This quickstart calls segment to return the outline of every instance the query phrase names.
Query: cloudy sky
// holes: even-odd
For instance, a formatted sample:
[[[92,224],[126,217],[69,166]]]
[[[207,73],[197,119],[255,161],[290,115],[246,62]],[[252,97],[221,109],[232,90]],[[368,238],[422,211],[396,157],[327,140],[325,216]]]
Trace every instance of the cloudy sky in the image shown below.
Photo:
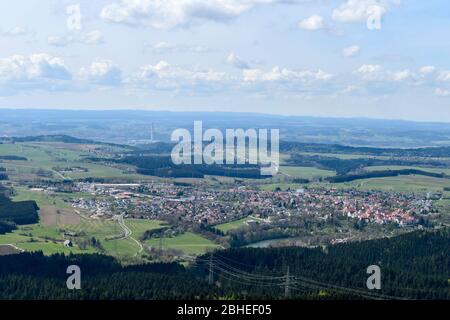
[[[387,118],[440,121],[450,121],[450,43],[448,39],[450,3],[446,0],[140,0],[17,0],[0,2],[0,108],[55,108],[238,111],[301,115]]]

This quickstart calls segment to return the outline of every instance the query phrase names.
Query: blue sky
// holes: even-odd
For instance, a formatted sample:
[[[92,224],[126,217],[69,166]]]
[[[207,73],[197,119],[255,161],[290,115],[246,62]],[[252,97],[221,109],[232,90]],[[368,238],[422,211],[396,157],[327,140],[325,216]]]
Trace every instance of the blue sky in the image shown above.
[[[450,121],[450,43],[448,39],[450,3],[443,0],[143,0],[17,0],[0,4],[0,108],[122,109],[236,111],[322,116],[388,118],[428,121]]]

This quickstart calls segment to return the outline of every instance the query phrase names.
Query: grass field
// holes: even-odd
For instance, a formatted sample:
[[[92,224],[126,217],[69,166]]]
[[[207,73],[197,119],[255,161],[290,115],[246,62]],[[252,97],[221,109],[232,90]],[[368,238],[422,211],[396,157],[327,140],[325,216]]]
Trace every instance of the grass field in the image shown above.
[[[241,219],[234,221],[233,221],[226,223],[220,224],[215,226],[215,228],[225,233],[229,232],[229,231],[238,229],[246,225],[246,221],[250,220],[252,219],[247,217],[242,219]]]
[[[36,191],[32,190],[22,187],[15,187],[16,194],[13,198],[13,201],[19,201],[32,200],[36,201],[39,207],[48,206],[55,206],[59,208],[71,208],[70,204],[69,202],[71,198],[79,196],[73,192],[72,194],[60,193],[53,193],[51,194],[40,191]]]
[[[444,194],[444,195],[443,199],[436,201],[434,205],[442,216],[441,221],[447,225],[450,225],[450,196]]]
[[[162,221],[153,220],[135,219],[126,219],[125,222],[126,226],[132,231],[133,238],[140,239],[146,231],[148,231],[158,229],[159,229],[167,224],[166,223]]]
[[[372,155],[356,154],[335,153],[328,153],[308,152],[299,152],[299,154],[309,156],[319,156],[336,158],[345,160],[354,159],[359,159],[368,158],[384,160],[390,159],[390,157],[388,156],[376,156]]]
[[[450,175],[450,169],[446,168],[430,168],[426,167],[406,166],[375,166],[371,167],[365,167],[364,169],[367,171],[373,171],[394,170],[400,170],[409,169],[420,170],[433,173],[439,173],[439,174],[443,173],[449,175]]]
[[[44,254],[49,255],[57,253],[92,253],[96,251],[92,248],[87,248],[83,250],[76,245],[72,248],[64,247],[63,243],[64,239],[61,234],[56,228],[47,228],[37,224],[33,225],[21,226],[18,229],[4,235],[0,235],[0,245],[4,245],[9,244],[14,245],[19,248],[26,251],[42,251]]]
[[[26,251],[35,251],[42,250],[44,254],[63,253],[87,253],[98,252],[97,249],[90,247],[82,250],[77,245],[77,241],[94,237],[99,241],[107,254],[119,257],[132,256],[139,250],[139,246],[131,239],[119,239],[123,233],[121,228],[116,221],[108,220],[98,220],[81,217],[80,223],[75,225],[66,225],[62,224],[51,226],[44,226],[40,224],[21,226],[16,230],[11,233],[0,235],[0,245],[12,244]],[[139,239],[145,231],[160,228],[163,224],[162,222],[150,220],[126,220],[126,225],[133,231],[133,237]],[[62,243],[65,239],[63,235],[63,231],[78,233],[77,237],[72,238],[75,245],[73,248],[65,248]]]
[[[135,242],[130,239],[117,239],[115,240],[110,240],[101,242],[106,254],[119,258],[128,257],[134,257],[139,250],[139,246]]]
[[[170,238],[163,238],[162,245],[162,249],[172,249],[181,251],[185,254],[192,255],[199,255],[204,253],[209,250],[219,248],[219,246],[211,241],[191,232],[187,232],[180,235]],[[158,248],[159,246],[160,240],[157,238],[146,241],[146,243],[151,246]]]
[[[39,178],[38,174],[44,172],[52,178],[56,180],[73,179],[80,179],[90,177],[124,179],[139,179],[146,180],[150,177],[132,173],[126,173],[121,169],[106,165],[89,162],[85,160],[86,156],[93,155],[88,153],[91,149],[95,149],[98,145],[83,145],[45,142],[46,143],[28,143],[6,144],[0,144],[0,156],[5,155],[13,155],[26,157],[28,161],[3,161],[2,166],[6,168],[11,180],[23,180]],[[87,172],[58,172],[53,168],[72,168],[75,167],[81,167],[87,169]]]
[[[328,187],[332,186],[338,188],[355,188],[363,190],[379,190],[384,191],[407,192],[419,193],[436,192],[442,192],[444,187],[450,187],[450,179],[430,177],[418,175],[406,175],[404,176],[377,178],[366,179],[343,183],[329,184],[319,184],[311,185],[312,187],[323,186]]]
[[[284,174],[292,177],[306,179],[310,180],[315,179],[332,176],[334,176],[337,174],[333,171],[318,169],[313,167],[287,166],[281,166],[279,171]]]

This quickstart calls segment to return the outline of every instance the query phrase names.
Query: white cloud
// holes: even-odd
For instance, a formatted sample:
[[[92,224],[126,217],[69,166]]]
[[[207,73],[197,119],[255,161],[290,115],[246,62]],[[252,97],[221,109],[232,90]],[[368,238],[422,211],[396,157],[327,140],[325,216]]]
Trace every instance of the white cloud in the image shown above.
[[[243,70],[244,82],[275,82],[280,81],[293,82],[297,82],[310,83],[316,81],[325,81],[330,79],[334,76],[327,73],[320,69],[316,71],[306,70],[298,71],[285,68],[281,69],[277,66],[272,69],[269,73],[259,69],[253,69]]]
[[[382,66],[369,64],[365,64],[361,66],[356,72],[361,75],[362,78],[366,80],[375,80],[379,79],[380,75],[381,67]]]
[[[380,13],[380,18],[387,13],[387,6],[386,1],[370,0],[346,0],[345,2],[333,11],[332,16],[333,19],[338,22],[365,22],[371,15],[375,10]]]
[[[419,85],[420,84],[419,80],[423,80],[423,77],[418,76],[417,74],[413,72],[408,69],[397,71],[383,70],[380,65],[364,64],[355,72],[360,75],[363,80],[383,82],[387,84],[395,82],[397,83],[404,82],[407,84]]]
[[[22,36],[28,33],[28,31],[26,28],[17,26],[16,27],[6,30],[0,33],[3,34],[1,35],[13,37],[18,36]]]
[[[152,46],[153,49],[158,50],[164,50],[162,51],[169,50],[173,50],[177,48],[178,46],[176,44],[172,43],[170,43],[162,41],[163,42],[159,42],[153,45]]]
[[[442,71],[439,73],[438,80],[439,81],[447,82],[450,81],[450,71]]]
[[[231,52],[228,56],[226,61],[231,65],[239,69],[249,69],[250,67],[248,63],[238,56],[233,52]]]
[[[60,47],[64,47],[70,45],[80,43],[78,44],[94,45],[103,43],[103,33],[98,30],[95,30],[87,32],[73,35],[74,34],[59,36],[50,35],[47,39],[48,44],[53,46]]]
[[[361,89],[361,88],[357,86],[352,85],[348,85],[348,86],[341,90],[339,93],[344,94],[348,94],[362,90]]]
[[[159,53],[176,52],[182,52],[203,53],[212,51],[212,49],[208,47],[199,45],[180,44],[163,41],[162,41],[152,44],[144,44],[144,50],[150,49],[148,50]]]
[[[141,78],[150,78],[157,77],[163,79],[178,79],[191,80],[220,81],[224,79],[224,73],[220,72],[216,72],[211,70],[196,71],[186,68],[172,65],[165,61],[161,61],[155,65],[149,65],[141,68]]]
[[[120,23],[132,25],[139,25],[159,29],[165,29],[183,26],[187,26],[195,22],[205,20],[222,21],[231,19],[237,17],[259,5],[283,2],[283,0],[177,0],[121,0],[105,6],[104,6],[100,15],[104,20],[115,23]]]
[[[71,75],[65,66],[63,59],[44,53],[37,54],[32,54],[28,56],[18,55],[14,55],[10,57],[0,59],[0,79],[3,81],[13,81],[22,82],[33,81],[39,79],[70,79]]]
[[[15,55],[5,58],[0,59],[0,92],[3,94],[11,94],[19,91],[40,90],[44,90],[53,91],[65,86],[72,76],[65,65],[63,59],[44,53],[38,53],[26,56],[24,55]]]
[[[346,48],[344,48],[342,52],[343,56],[348,57],[352,57],[360,53],[360,47],[356,45],[354,45]]]
[[[200,92],[204,89],[210,89],[219,84],[220,84],[217,89],[221,88],[224,83],[229,80],[227,76],[224,72],[215,71],[211,69],[204,69],[190,68],[171,64],[163,60],[154,65],[148,65],[141,67],[139,72],[126,82],[128,82],[139,87],[150,87],[158,89],[174,89],[191,88],[195,86]]]
[[[107,60],[98,60],[93,62],[90,66],[81,68],[79,73],[80,79],[89,81],[90,82],[96,84],[108,86],[115,86],[121,84],[122,80],[122,73],[121,69],[114,65],[111,61]]]
[[[309,30],[319,30],[325,28],[325,25],[323,17],[315,14],[299,22],[298,26],[302,29]]]
[[[86,44],[99,44],[103,42],[103,33],[99,30],[94,30],[83,34],[82,37],[81,42],[82,42]]]
[[[55,36],[51,35],[53,36],[48,36],[47,40],[48,44],[54,46],[59,47],[63,47],[68,45],[74,42],[73,38],[69,36]]]
[[[428,65],[430,66],[424,66],[419,69],[419,72],[423,74],[429,74],[433,73],[436,69],[434,66]]]
[[[395,81],[402,81],[413,77],[414,76],[412,72],[408,70],[405,70],[401,71],[393,73],[392,78]]]
[[[436,95],[442,97],[449,97],[450,95],[450,91],[446,89],[440,88],[436,88],[434,92],[435,94]]]

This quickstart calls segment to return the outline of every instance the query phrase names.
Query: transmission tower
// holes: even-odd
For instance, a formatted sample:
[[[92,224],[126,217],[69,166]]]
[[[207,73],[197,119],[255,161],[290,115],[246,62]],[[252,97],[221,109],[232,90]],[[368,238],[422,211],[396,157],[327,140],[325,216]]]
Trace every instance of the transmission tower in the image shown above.
[[[213,283],[213,254],[211,251],[209,259],[209,273],[208,282],[211,286]]]
[[[290,273],[289,266],[287,267],[287,271],[286,273],[284,286],[285,288],[285,292],[284,294],[286,299],[288,299],[290,296]]]

